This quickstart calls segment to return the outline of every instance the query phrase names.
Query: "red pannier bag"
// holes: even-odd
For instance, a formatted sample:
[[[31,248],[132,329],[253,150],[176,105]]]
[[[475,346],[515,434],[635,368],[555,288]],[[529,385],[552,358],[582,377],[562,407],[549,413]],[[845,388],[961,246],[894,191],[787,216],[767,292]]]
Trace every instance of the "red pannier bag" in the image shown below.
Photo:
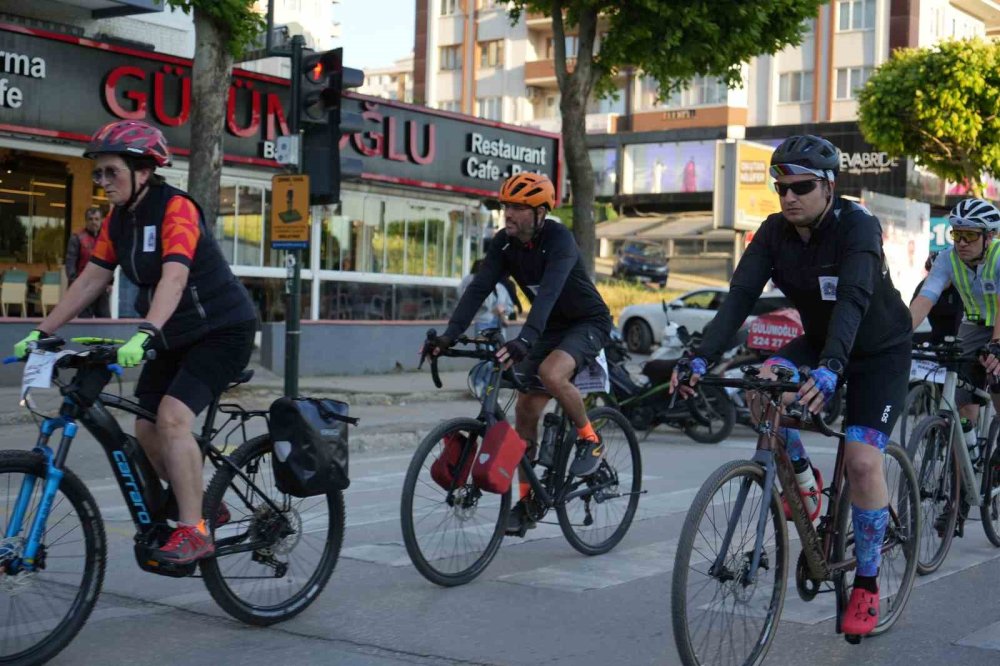
[[[444,445],[442,453],[431,466],[431,476],[436,483],[446,490],[464,485],[467,481],[475,458],[475,449],[474,442],[462,468],[461,474],[457,474],[458,470],[458,464],[464,448],[468,440],[462,433],[455,432],[447,435],[443,438]]]
[[[473,479],[477,486],[488,492],[500,494],[506,493],[511,487],[514,473],[527,448],[527,444],[507,421],[500,421],[492,426],[486,433],[472,471]]]

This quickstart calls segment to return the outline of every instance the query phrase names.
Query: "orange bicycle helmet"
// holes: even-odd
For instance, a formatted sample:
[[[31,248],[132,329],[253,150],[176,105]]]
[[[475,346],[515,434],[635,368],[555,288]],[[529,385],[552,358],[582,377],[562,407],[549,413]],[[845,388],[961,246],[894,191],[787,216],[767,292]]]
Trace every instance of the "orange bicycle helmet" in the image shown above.
[[[503,204],[521,204],[533,207],[547,206],[549,210],[555,209],[555,189],[549,178],[545,175],[527,172],[522,172],[512,176],[505,181],[500,190],[499,201]]]

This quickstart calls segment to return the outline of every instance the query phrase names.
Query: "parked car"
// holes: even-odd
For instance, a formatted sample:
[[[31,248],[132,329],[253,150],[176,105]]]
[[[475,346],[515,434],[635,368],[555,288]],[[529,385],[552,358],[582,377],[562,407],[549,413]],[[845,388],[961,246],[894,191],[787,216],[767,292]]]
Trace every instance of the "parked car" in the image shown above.
[[[617,259],[612,271],[612,277],[637,280],[641,282],[650,282],[658,284],[661,288],[665,287],[669,273],[669,258],[667,258],[661,245],[654,243],[631,240],[624,243],[617,253]]]
[[[669,316],[669,322],[685,327],[690,334],[698,334],[712,320],[728,294],[728,287],[713,287],[691,291],[666,304],[666,310],[662,303],[647,303],[628,306],[621,311],[618,324],[630,352],[635,353],[648,353],[654,344],[660,344]],[[763,293],[753,308],[747,321],[782,308],[791,307],[790,302],[779,289]]]

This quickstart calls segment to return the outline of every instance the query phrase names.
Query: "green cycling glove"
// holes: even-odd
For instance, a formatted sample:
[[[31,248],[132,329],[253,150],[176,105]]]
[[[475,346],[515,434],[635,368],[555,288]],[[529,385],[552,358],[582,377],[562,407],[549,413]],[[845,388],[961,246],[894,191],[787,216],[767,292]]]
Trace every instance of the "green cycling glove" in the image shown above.
[[[129,368],[137,366],[143,361],[146,351],[145,345],[152,335],[145,331],[139,331],[122,346],[118,349],[117,356],[118,364],[124,368]]]
[[[14,356],[18,359],[22,359],[26,357],[28,352],[27,348],[29,344],[47,336],[37,329],[32,331],[23,339],[14,345]]]

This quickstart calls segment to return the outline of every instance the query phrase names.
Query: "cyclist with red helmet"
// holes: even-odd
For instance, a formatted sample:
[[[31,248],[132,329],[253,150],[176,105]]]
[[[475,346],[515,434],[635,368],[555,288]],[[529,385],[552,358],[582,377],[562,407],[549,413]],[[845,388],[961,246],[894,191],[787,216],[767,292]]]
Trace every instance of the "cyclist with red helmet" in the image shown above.
[[[50,335],[76,316],[108,287],[118,266],[140,288],[135,307],[144,319],[135,334],[118,350],[118,363],[126,368],[140,365],[148,349],[156,349],[156,358],[145,363],[135,389],[139,405],[157,417],[155,421],[137,418],[136,435],[159,476],[169,481],[178,505],[178,526],[153,557],[163,563],[186,564],[215,553],[212,538],[201,514],[203,487],[201,452],[192,434],[193,419],[240,374],[250,359],[256,325],[255,311],[249,295],[231,271],[215,240],[209,234],[200,206],[184,192],[167,184],[155,171],[171,162],[164,134],[144,122],[127,120],[108,123],[94,134],[83,155],[95,160],[94,182],[102,186],[113,207],[103,223],[91,260],[50,314],[13,351],[22,358],[31,342]],[[213,518],[216,525],[229,519],[228,510]]]
[[[520,394],[515,408],[517,433],[531,445],[536,442],[538,421],[551,396],[557,399],[578,430],[577,453],[570,469],[572,474],[581,477],[591,475],[598,469],[604,453],[601,441],[588,419],[583,400],[572,380],[578,370],[597,357],[608,341],[613,326],[609,310],[586,271],[572,233],[556,219],[546,217],[555,204],[555,188],[545,175],[523,172],[506,179],[498,198],[504,209],[505,227],[493,237],[482,265],[460,299],[446,330],[433,345],[433,354],[448,348],[469,325],[482,303],[500,280],[510,275],[531,301],[531,310],[518,336],[505,343],[497,352],[497,359],[507,365],[516,363],[519,374],[539,377],[547,392]],[[523,535],[526,528],[534,526],[521,500],[513,509],[508,533]]]

